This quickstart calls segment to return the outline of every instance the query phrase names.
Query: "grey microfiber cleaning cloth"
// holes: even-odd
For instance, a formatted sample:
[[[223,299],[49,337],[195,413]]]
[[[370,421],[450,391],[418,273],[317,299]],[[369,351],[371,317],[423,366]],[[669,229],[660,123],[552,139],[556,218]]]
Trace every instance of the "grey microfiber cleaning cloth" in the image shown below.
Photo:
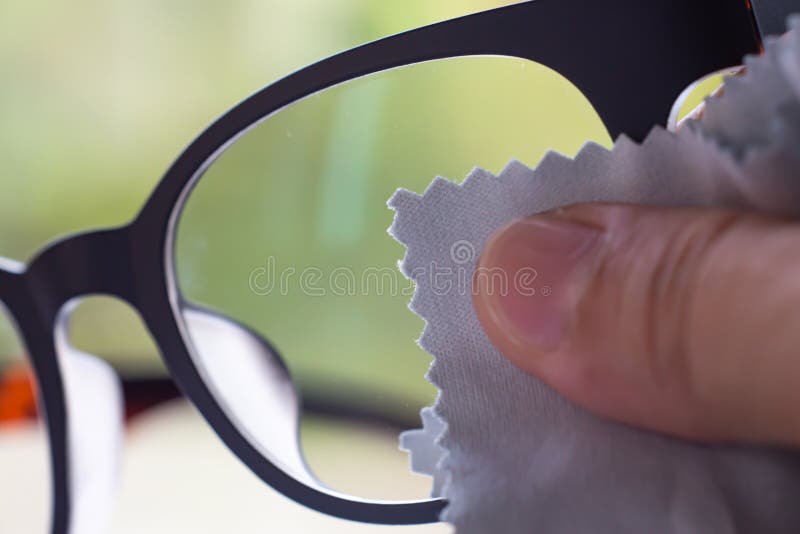
[[[396,212],[391,234],[408,249],[400,268],[417,286],[410,308],[427,322],[419,343],[435,358],[427,378],[440,390],[436,406],[423,411],[424,428],[402,435],[402,446],[411,452],[413,469],[434,476],[434,494],[450,501],[441,518],[453,524],[459,533],[625,534],[658,533],[800,533],[800,453],[751,447],[707,447],[644,432],[596,417],[564,399],[539,380],[513,366],[494,348],[479,324],[472,307],[471,281],[478,255],[493,232],[519,218],[578,202],[609,201],[674,206],[723,206],[800,216],[800,28],[766,44],[766,55],[746,59],[747,73],[727,81],[724,95],[710,102],[704,117],[675,134],[656,127],[641,145],[622,136],[611,150],[588,143],[573,160],[551,152],[533,169],[514,161],[497,176],[477,168],[460,185],[438,177],[422,195],[400,190],[388,203]]]

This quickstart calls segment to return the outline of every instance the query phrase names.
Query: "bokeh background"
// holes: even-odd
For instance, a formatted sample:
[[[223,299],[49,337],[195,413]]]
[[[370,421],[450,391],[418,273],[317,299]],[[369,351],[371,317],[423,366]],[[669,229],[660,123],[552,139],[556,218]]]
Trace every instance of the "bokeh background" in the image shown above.
[[[250,132],[214,164],[190,197],[177,231],[176,266],[179,285],[187,300],[236,319],[272,341],[287,362],[307,409],[302,421],[302,443],[310,466],[321,480],[338,490],[376,498],[425,497],[430,481],[408,473],[408,458],[397,449],[397,431],[417,425],[419,408],[433,402],[436,391],[423,379],[430,358],[415,346],[424,324],[407,309],[409,285],[395,269],[404,249],[385,234],[393,216],[384,203],[398,186],[421,192],[437,174],[459,181],[476,165],[497,173],[513,157],[533,166],[551,148],[572,156],[588,140],[611,144],[601,123],[581,94],[563,78],[541,66],[506,58],[467,58],[396,70],[337,88],[284,111]],[[74,232],[123,224],[133,218],[171,161],[207,124],[245,96],[283,75],[349,47],[418,26],[515,2],[499,0],[244,0],[77,1],[30,0],[0,4],[0,155],[3,191],[0,195],[0,255],[26,262],[47,241]],[[106,297],[92,297],[82,302],[72,318],[71,339],[76,346],[111,362],[141,405],[128,425],[120,497],[112,532],[377,532],[387,528],[355,525],[324,517],[277,496],[229,455],[198,414],[182,399],[154,403],[173,396],[157,351],[134,311]],[[24,349],[7,319],[0,322],[0,470],[1,532],[26,532],[47,523],[45,443],[42,434],[26,412]],[[252,278],[274,260],[275,271],[319,269],[324,295],[311,294],[298,285],[266,292]],[[395,290],[359,285],[367,268],[395,271]],[[332,272],[348,268],[358,286],[342,293],[332,286]],[[447,532],[445,525],[406,528],[418,532]]]

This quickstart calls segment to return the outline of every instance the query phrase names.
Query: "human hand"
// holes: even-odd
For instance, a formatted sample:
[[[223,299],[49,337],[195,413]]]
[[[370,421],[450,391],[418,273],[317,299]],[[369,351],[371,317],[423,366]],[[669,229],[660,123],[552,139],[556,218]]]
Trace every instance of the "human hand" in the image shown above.
[[[730,211],[585,204],[519,221],[495,234],[483,251],[473,282],[475,311],[491,341],[515,364],[545,381],[565,396],[595,413],[629,424],[685,438],[711,442],[743,442],[800,446],[800,223]],[[508,281],[524,268],[536,270],[536,286],[550,289],[531,295],[511,286],[505,293],[496,287],[498,268]]]

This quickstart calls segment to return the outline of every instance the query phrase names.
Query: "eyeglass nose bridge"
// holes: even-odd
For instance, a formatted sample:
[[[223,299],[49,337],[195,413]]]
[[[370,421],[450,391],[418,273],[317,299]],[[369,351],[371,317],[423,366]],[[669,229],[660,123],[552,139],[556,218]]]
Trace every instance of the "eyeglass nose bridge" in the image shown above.
[[[25,288],[17,288],[27,293],[42,318],[52,323],[65,303],[77,297],[100,294],[117,297],[133,305],[136,299],[135,266],[129,226],[94,231],[65,238],[50,245],[34,258],[27,269],[20,273]]]

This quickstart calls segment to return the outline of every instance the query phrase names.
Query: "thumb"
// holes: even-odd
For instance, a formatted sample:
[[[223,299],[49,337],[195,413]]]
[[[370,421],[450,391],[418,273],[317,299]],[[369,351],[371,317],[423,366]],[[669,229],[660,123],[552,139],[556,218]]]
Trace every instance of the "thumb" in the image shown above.
[[[496,234],[486,246],[473,279],[475,311],[490,339],[513,363],[541,378],[568,398],[598,414],[630,424],[691,439],[800,445],[800,225],[748,214],[712,210],[647,208],[633,206],[585,204],[519,221]]]

